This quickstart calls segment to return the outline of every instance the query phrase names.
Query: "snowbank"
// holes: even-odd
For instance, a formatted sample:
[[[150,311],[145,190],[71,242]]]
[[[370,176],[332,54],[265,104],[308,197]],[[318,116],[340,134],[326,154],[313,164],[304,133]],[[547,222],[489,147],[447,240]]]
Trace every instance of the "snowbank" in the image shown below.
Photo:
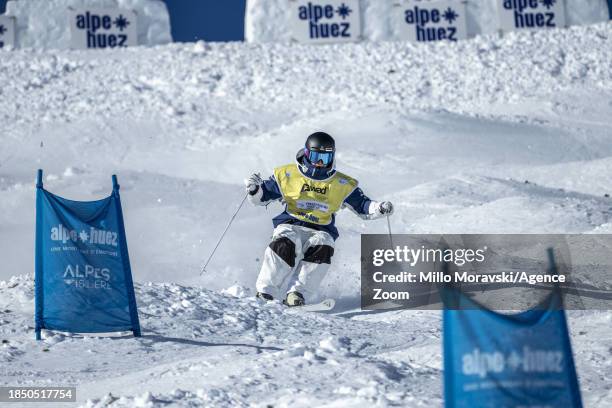
[[[16,36],[17,47],[47,48],[66,49],[70,48],[70,28],[67,22],[67,7],[112,8],[121,8],[134,10],[138,17],[138,44],[143,45],[154,45],[172,42],[169,14],[164,3],[159,0],[24,0],[9,0],[6,7],[6,14],[17,17]]]
[[[288,42],[291,38],[290,10],[287,4],[287,0],[247,0],[247,7],[245,23],[245,39],[250,42],[269,42],[273,41]],[[364,39],[376,41],[390,41],[399,40],[399,29],[393,18],[396,1],[360,0],[362,15],[362,32]],[[468,35],[487,34],[494,32],[498,29],[498,20],[496,6],[497,0],[469,0],[467,4],[467,15]],[[609,19],[608,9],[606,0],[566,0],[567,20],[569,25],[587,24],[605,21]]]

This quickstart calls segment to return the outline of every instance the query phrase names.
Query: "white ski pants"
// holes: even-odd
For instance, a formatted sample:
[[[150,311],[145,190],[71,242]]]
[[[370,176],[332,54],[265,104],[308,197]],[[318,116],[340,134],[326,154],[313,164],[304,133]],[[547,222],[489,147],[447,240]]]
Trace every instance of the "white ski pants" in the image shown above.
[[[306,300],[311,299],[329,269],[334,251],[334,241],[330,234],[324,231],[318,231],[305,227],[287,224],[281,224],[275,228],[271,243],[266,249],[260,273],[257,280],[256,287],[258,292],[269,294],[276,298],[281,294],[282,287],[288,286],[286,293],[296,291],[301,293]]]

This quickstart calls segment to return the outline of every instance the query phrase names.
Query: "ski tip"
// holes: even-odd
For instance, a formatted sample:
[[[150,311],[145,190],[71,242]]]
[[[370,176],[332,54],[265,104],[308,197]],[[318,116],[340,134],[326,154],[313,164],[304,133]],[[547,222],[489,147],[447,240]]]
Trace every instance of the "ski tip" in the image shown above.
[[[331,299],[326,299],[318,303],[313,304],[309,304],[295,308],[303,311],[312,312],[325,312],[330,311],[334,308],[335,304],[335,300]]]
[[[324,301],[323,300],[322,304],[330,308],[330,309],[334,307],[335,305],[335,300],[331,299],[328,299]]]

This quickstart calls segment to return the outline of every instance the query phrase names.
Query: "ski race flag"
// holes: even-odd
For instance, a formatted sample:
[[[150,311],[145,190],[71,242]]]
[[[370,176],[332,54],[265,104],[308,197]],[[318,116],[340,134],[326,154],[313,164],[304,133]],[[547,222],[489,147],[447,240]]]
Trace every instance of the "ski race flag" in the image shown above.
[[[456,289],[444,288],[445,305],[449,302],[459,302],[467,309],[476,309],[480,306],[480,310],[451,310],[448,306],[443,313],[444,380],[445,404],[446,408],[483,406],[498,407],[582,407],[581,399],[564,310],[562,308],[562,300],[558,290],[554,291],[540,307],[517,314],[509,315],[498,314],[474,302]]]
[[[35,321],[36,339],[41,339],[41,329],[46,329],[78,333],[95,333],[125,331],[132,331],[135,336],[140,336],[140,328],[132,279],[117,179],[113,176],[113,190],[110,196],[101,200],[88,202],[71,201],[50,193],[43,188],[42,170],[38,170],[36,205],[35,293]]]

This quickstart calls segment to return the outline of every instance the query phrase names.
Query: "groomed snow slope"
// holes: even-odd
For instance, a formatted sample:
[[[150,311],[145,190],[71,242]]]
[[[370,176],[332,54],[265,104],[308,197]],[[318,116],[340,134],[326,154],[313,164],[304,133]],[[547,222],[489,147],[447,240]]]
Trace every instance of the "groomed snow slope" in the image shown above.
[[[244,208],[203,278],[198,271],[242,196],[242,179],[256,170],[268,175],[275,165],[290,162],[309,131],[326,129],[337,137],[340,168],[358,178],[368,195],[396,202],[393,232],[612,232],[612,199],[612,152],[610,111],[612,107],[612,27],[611,23],[551,32],[520,33],[453,44],[416,45],[393,43],[314,47],[246,44],[175,45],[104,52],[32,51],[0,52],[0,118],[2,122],[0,156],[0,280],[0,337],[8,342],[0,348],[3,364],[0,385],[79,384],[79,401],[100,406],[194,405],[235,406],[270,404],[300,406],[441,405],[440,316],[435,312],[366,313],[358,311],[359,259],[355,255],[361,233],[386,232],[385,222],[365,222],[344,211],[338,218],[340,234],[334,264],[320,294],[337,298],[340,304],[334,315],[302,315],[275,305],[260,305],[251,298],[261,255],[271,234],[270,219],[281,207]],[[121,184],[130,253],[145,336],[141,339],[84,339],[51,334],[39,345],[32,340],[33,289],[34,179],[37,167],[46,169],[46,189],[72,199],[96,199],[110,193],[110,174],[117,173]],[[570,324],[585,405],[602,408],[611,397],[610,312],[570,312]],[[113,401],[106,393],[126,397]]]

